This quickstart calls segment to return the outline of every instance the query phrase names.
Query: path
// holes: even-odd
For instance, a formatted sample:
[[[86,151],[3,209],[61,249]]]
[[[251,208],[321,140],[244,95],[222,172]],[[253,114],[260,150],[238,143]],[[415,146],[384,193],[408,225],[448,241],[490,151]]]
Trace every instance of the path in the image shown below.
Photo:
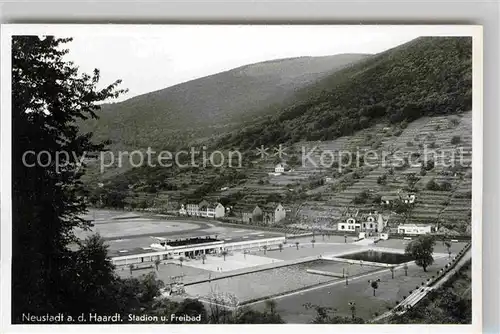
[[[397,308],[401,308],[403,310],[396,313],[400,315],[405,313],[407,307],[413,307],[426,296],[430,292],[439,288],[461,269],[471,258],[471,249],[469,249],[462,257],[459,261],[455,263],[454,267],[448,271],[448,272],[437,281],[436,281],[432,287],[424,287],[420,288],[399,304],[398,304]],[[371,322],[378,322],[394,314],[395,313],[394,309],[389,310],[391,311],[386,312],[378,317],[374,318]]]

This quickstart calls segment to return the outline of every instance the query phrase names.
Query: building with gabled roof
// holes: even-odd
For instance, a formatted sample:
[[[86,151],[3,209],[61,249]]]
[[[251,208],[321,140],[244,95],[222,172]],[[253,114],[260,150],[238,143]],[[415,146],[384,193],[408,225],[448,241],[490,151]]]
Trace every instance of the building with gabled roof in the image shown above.
[[[278,163],[275,167],[274,169],[275,173],[281,173],[285,172],[285,164],[283,163]]]
[[[286,211],[284,207],[283,207],[281,203],[277,203],[271,202],[272,203],[267,203],[261,206],[262,211],[263,213],[262,222],[266,224],[272,224],[277,223],[286,218]]]
[[[388,219],[384,218],[382,214],[377,212],[361,213],[357,210],[352,211],[348,208],[345,212],[344,218],[345,220],[338,223],[337,226],[338,231],[355,232],[382,232],[387,225]]]

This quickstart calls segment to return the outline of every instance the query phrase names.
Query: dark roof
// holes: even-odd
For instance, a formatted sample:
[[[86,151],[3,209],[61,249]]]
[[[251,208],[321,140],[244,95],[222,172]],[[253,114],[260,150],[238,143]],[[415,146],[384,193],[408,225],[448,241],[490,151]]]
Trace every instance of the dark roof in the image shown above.
[[[213,209],[214,209],[221,203],[212,202],[214,203],[210,203],[208,206],[208,208]]]
[[[265,211],[274,211],[276,208],[280,203],[274,202],[270,202],[262,205],[258,205]]]
[[[253,212],[253,211],[257,205],[255,204],[242,203],[238,203],[233,207],[233,211],[240,212]]]

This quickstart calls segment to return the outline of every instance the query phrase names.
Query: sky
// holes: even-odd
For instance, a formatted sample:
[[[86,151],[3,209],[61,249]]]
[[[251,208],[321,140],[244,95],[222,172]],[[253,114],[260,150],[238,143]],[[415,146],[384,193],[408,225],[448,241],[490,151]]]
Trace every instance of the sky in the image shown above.
[[[126,88],[130,91],[115,102],[184,82],[244,65],[267,60],[303,56],[322,56],[346,53],[378,53],[409,41],[420,36],[422,32],[417,29],[406,29],[371,26],[255,26],[186,26],[157,26],[151,29],[91,29],[72,30],[71,35],[74,40],[65,46],[71,51],[66,58],[75,62],[82,72],[91,73],[95,67],[101,71],[101,87],[111,83],[118,79],[122,79],[122,88]]]

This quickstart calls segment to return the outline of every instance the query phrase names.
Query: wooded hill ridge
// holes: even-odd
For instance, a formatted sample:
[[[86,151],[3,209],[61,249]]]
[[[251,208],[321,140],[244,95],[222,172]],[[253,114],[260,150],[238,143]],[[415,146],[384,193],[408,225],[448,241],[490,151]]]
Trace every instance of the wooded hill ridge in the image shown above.
[[[248,65],[183,83],[160,90],[135,97],[119,103],[103,104],[98,114],[99,119],[90,119],[81,124],[82,132],[93,131],[95,140],[111,140],[113,149],[140,149],[151,147],[158,149],[173,149],[239,129],[246,123],[253,123],[261,117],[275,114],[287,100],[293,97],[296,91],[310,85],[344,67],[368,56],[364,54],[338,54],[338,55],[319,57],[302,57],[272,60]]]
[[[450,114],[472,109],[472,37],[421,37],[402,45],[359,61],[355,64],[336,72],[297,92],[294,103],[260,123],[248,126],[224,137],[218,145],[224,147],[237,147],[241,149],[251,149],[259,146],[302,141],[331,140],[373,125],[382,119],[394,123],[415,120],[422,116]]]

